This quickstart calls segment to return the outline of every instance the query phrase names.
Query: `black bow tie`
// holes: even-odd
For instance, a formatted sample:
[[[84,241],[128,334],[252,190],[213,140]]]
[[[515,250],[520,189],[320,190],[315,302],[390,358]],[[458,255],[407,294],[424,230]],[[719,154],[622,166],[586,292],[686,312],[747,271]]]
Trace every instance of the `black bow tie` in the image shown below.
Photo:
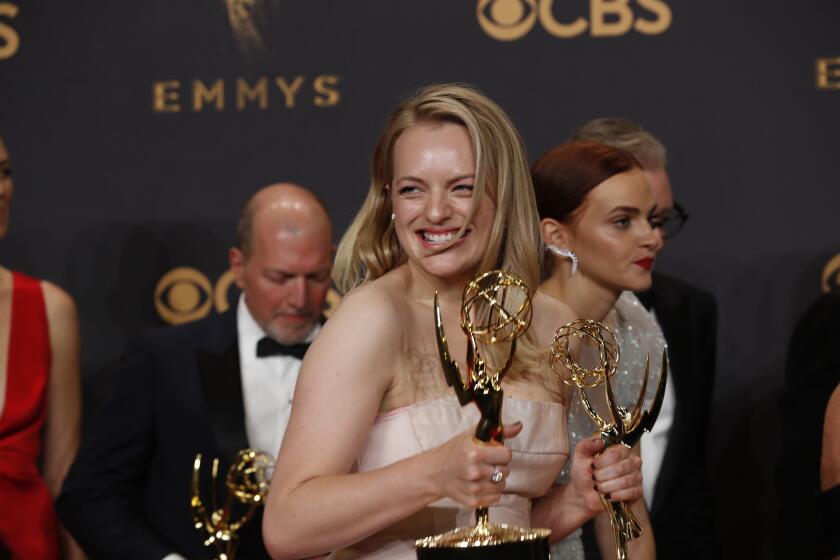
[[[286,345],[280,343],[268,337],[263,337],[257,344],[256,354],[258,358],[274,356],[291,356],[296,358],[302,360],[311,343],[301,343]]]

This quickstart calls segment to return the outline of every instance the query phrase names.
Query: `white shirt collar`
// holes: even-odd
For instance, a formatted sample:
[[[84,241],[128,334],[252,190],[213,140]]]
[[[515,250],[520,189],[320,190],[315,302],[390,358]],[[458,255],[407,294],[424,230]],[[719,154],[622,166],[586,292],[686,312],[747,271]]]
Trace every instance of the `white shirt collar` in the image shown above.
[[[237,310],[237,324],[240,359],[242,363],[244,363],[256,360],[256,350],[258,342],[263,338],[269,335],[260,327],[251,314],[245,301],[246,294],[244,292],[240,295]],[[321,324],[317,323],[304,339],[304,342],[312,342],[321,328]]]

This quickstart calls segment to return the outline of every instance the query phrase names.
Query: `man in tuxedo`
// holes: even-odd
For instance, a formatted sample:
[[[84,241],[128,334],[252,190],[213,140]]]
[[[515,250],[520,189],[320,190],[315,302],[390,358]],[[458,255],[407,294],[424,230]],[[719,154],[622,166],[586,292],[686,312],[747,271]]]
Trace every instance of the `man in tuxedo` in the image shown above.
[[[147,332],[132,340],[119,368],[113,389],[87,421],[78,455],[64,483],[57,507],[64,523],[92,559],[149,559],[212,558],[216,552],[202,544],[207,535],[195,529],[190,505],[192,468],[196,453],[202,453],[204,464],[203,489],[209,494],[209,463],[218,456],[222,480],[238,450],[251,447],[276,456],[288,420],[297,375],[305,349],[320,329],[322,308],[329,287],[333,252],[331,224],[323,205],[313,194],[299,186],[283,184],[262,188],[247,202],[238,225],[236,246],[228,251],[231,267],[242,293],[237,306],[225,313],[187,324]],[[240,558],[268,558],[261,539],[261,516],[256,516],[241,530]]]
[[[714,558],[719,555],[707,476],[707,437],[716,361],[717,307],[713,295],[683,281],[654,271],[651,291],[637,295],[661,326],[669,350],[670,370],[664,402],[654,430],[642,438],[644,492],[656,540],[657,557],[661,559]],[[666,149],[658,140],[636,123],[619,118],[600,118],[588,122],[571,136],[570,141],[596,141],[623,149],[633,155],[640,163],[651,187],[657,208],[651,222],[660,236],[663,247],[678,232],[689,216],[674,200],[666,167]]]

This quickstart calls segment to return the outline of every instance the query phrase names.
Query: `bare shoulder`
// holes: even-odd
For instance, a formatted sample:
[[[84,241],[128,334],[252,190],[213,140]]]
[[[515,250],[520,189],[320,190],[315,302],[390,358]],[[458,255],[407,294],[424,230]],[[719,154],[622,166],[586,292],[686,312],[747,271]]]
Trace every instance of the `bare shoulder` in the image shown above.
[[[838,384],[830,398],[826,410],[823,434],[820,469],[821,485],[824,490],[840,484],[840,384]]]
[[[1,266],[0,267],[0,294],[7,294],[11,292],[12,286],[12,276],[11,271]]]
[[[318,370],[318,376],[340,371],[346,380],[354,375],[365,376],[378,373],[382,376],[380,380],[383,386],[387,386],[393,373],[396,357],[395,347],[399,349],[402,341],[405,310],[405,298],[401,297],[392,285],[385,278],[372,281],[357,288],[345,296],[315,340],[303,363],[302,373],[309,375],[309,370]]]
[[[336,311],[336,314],[350,310],[355,311],[365,308],[388,314],[396,312],[402,302],[393,280],[386,276],[364,284],[353,290],[344,297]]]
[[[551,341],[557,329],[566,324],[577,319],[576,315],[570,306],[539,291],[533,296],[533,312],[532,325],[541,344],[546,344]]]
[[[48,318],[51,327],[54,325],[75,326],[77,319],[77,312],[75,303],[72,297],[64,290],[58,286],[48,281],[41,281]]]
[[[826,433],[831,433],[837,444],[840,444],[840,384],[838,384],[832,394],[827,405],[824,425]]]
[[[293,409],[291,428],[298,418],[330,414],[328,409],[350,398],[353,404],[345,413],[360,414],[371,421],[379,409],[383,397],[393,382],[396,367],[402,335],[400,300],[388,288],[376,280],[357,288],[345,296],[313,342],[303,361],[295,391],[296,413]]]
[[[325,326],[325,330],[355,331],[366,336],[373,334],[384,335],[391,338],[399,334],[401,321],[404,310],[405,303],[393,281],[386,276],[363,285],[353,290],[345,296]]]
[[[52,366],[50,376],[50,385],[63,392],[71,390],[67,387],[74,387],[78,392],[79,360],[79,324],[75,302],[68,293],[56,285],[46,281],[41,282],[46,309],[50,342],[52,353]]]

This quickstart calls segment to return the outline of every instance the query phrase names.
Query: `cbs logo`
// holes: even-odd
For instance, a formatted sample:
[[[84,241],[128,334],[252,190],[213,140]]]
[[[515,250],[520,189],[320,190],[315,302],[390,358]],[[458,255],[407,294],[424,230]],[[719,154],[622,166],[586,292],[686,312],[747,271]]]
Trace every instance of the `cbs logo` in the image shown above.
[[[160,278],[154,292],[154,303],[159,316],[169,324],[176,325],[206,317],[214,309],[218,314],[227,311],[235,294],[231,294],[232,289],[236,284],[232,270],[225,271],[213,285],[204,273],[192,267],[180,267],[169,271]],[[324,315],[329,317],[340,301],[339,293],[331,288],[327,294]]]
[[[643,13],[636,14],[631,6],[630,0],[589,0],[589,20],[579,16],[572,21],[562,21],[560,16],[554,8],[555,0],[479,0],[477,6],[477,16],[480,26],[488,35],[500,41],[513,41],[521,38],[530,32],[538,20],[544,29],[550,34],[559,38],[570,38],[579,36],[588,30],[593,37],[608,37],[624,35],[632,30],[648,35],[656,35],[664,33],[672,23],[673,15],[669,5],[663,0],[634,0]]]
[[[827,262],[823,270],[822,277],[822,290],[825,294],[831,291],[840,291],[840,254],[837,254]]]
[[[154,304],[161,318],[169,324],[179,324],[206,317],[214,308],[218,313],[222,313],[230,307],[229,291],[235,283],[233,272],[229,270],[222,274],[213,286],[207,276],[197,269],[188,267],[179,267],[168,272],[160,278],[154,292]]]
[[[20,38],[18,32],[8,24],[0,21],[0,60],[9,59],[17,53],[20,43]],[[4,17],[12,19],[17,16],[19,9],[17,5],[7,2],[0,2],[0,17]]]

